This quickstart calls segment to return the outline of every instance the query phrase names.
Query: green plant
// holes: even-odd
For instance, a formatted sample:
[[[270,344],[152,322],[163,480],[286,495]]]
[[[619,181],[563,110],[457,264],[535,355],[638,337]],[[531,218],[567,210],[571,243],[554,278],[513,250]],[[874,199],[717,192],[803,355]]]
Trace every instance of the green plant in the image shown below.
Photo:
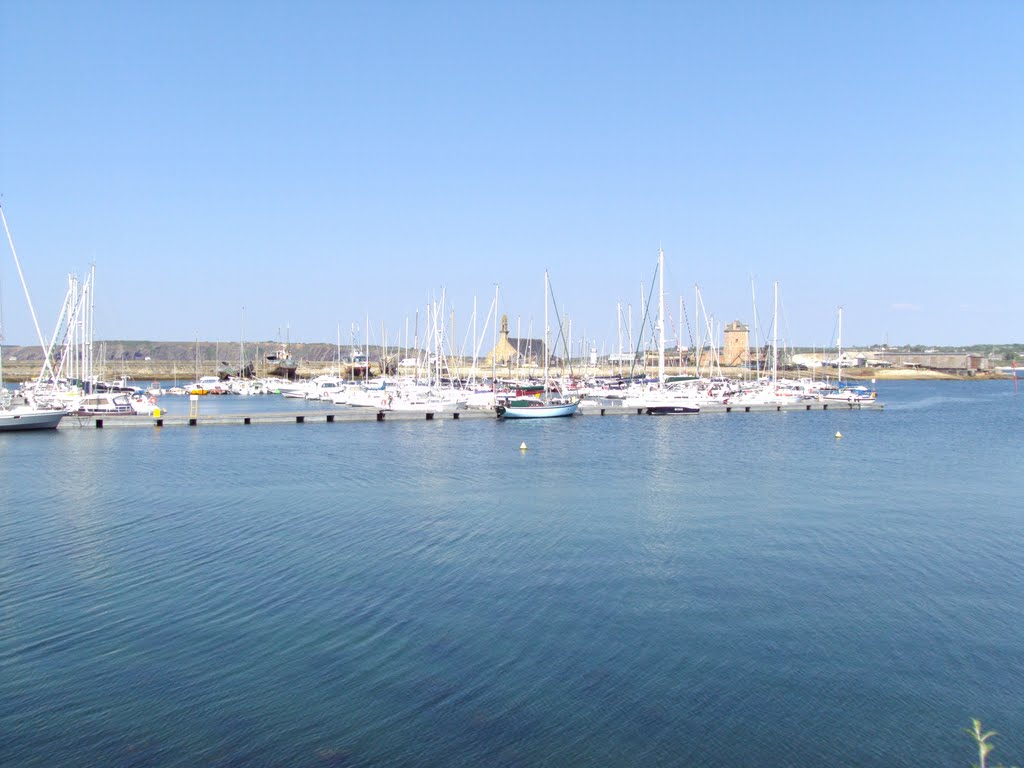
[[[989,742],[989,738],[999,735],[995,731],[982,732],[982,726],[980,720],[976,719],[972,719],[972,727],[964,730],[972,738],[978,746],[979,763],[974,766],[974,768],[986,768],[986,758],[995,746]],[[1001,768],[1001,766],[996,766],[992,768]]]

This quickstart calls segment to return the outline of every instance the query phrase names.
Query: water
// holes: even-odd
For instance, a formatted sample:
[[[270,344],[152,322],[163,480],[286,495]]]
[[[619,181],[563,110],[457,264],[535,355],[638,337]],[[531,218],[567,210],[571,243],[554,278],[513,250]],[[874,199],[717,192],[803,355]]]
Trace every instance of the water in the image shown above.
[[[1024,759],[1024,524],[1020,494],[1024,400],[1005,382],[884,383],[885,410],[702,415],[695,417],[583,417],[538,422],[453,421],[101,430],[0,436],[0,765],[225,766],[584,766],[969,765],[977,756],[963,730],[974,716],[999,732],[993,757],[1010,764]],[[249,409],[310,406],[255,397]],[[241,398],[210,398],[202,408],[237,408]]]

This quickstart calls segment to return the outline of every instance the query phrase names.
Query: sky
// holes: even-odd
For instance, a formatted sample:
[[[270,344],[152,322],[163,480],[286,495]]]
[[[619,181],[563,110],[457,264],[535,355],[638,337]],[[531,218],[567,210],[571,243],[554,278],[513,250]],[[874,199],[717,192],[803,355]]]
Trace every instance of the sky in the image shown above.
[[[334,342],[402,345],[427,331],[427,307],[444,299],[447,333],[458,350],[489,349],[494,326],[484,326],[495,296],[513,334],[543,335],[545,269],[558,311],[576,343],[613,353],[632,322],[634,338],[655,279],[659,247],[665,254],[666,335],[687,346],[735,319],[756,326],[761,340],[777,328],[780,345],[835,346],[841,305],[843,345],[965,345],[1024,341],[1024,2],[978,2],[510,2],[69,2],[0,0],[0,199],[44,335],[52,333],[71,275],[96,267],[95,334],[100,339]],[[0,269],[5,343],[30,345],[37,339],[6,243]]]

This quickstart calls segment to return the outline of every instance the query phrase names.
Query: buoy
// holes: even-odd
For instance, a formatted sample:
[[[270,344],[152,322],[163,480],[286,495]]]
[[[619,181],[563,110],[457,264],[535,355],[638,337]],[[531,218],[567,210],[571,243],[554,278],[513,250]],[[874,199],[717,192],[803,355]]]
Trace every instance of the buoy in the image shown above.
[[[522,442],[520,446],[520,450],[522,451],[526,451],[527,449],[527,444],[524,442]]]
[[[835,435],[835,438],[838,439],[842,439],[843,436],[842,436],[841,432],[837,431]]]
[[[153,411],[153,416],[158,419],[161,415],[161,409],[156,407]]]

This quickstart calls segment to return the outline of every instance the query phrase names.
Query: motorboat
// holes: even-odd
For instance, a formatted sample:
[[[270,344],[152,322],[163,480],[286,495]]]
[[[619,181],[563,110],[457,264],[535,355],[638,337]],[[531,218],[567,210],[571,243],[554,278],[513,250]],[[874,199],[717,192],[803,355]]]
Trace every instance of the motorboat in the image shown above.
[[[701,409],[697,406],[677,404],[661,404],[648,406],[645,411],[647,415],[698,415]]]
[[[0,432],[56,429],[62,419],[66,414],[65,410],[40,408],[30,405],[13,405],[11,392],[0,385]]]

